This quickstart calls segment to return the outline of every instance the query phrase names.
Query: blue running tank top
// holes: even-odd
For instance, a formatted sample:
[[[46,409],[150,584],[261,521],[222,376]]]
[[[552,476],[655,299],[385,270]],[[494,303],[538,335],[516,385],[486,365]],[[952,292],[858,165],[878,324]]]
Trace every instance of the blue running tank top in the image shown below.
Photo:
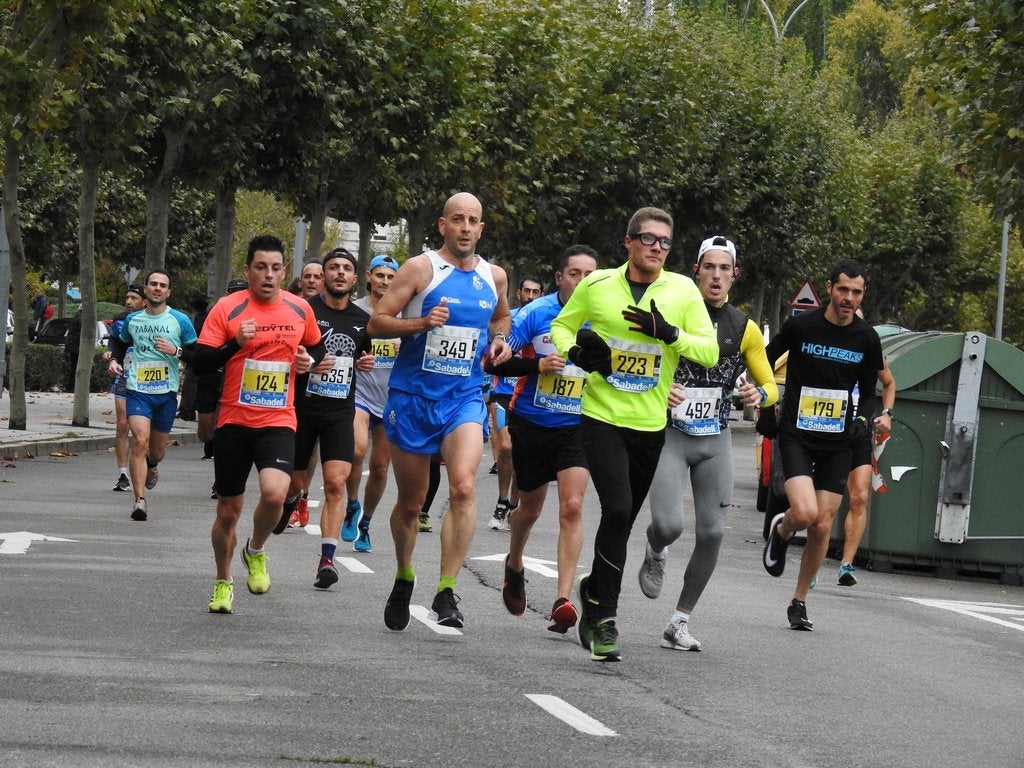
[[[449,310],[449,318],[444,326],[403,338],[390,379],[389,388],[436,400],[481,392],[483,377],[481,360],[488,341],[489,324],[498,300],[496,288],[489,263],[479,256],[473,270],[461,270],[443,259],[436,251],[426,251],[433,270],[432,279],[425,289],[414,296],[402,311],[402,318],[423,317],[443,301]]]

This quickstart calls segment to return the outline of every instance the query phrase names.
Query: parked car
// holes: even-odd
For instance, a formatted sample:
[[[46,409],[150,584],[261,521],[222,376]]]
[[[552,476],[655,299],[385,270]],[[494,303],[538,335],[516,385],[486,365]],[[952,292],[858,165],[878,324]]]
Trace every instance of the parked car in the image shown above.
[[[45,324],[32,343],[50,345],[63,348],[73,322],[73,318],[53,318]],[[110,335],[109,328],[104,321],[96,321],[96,347],[106,347]]]

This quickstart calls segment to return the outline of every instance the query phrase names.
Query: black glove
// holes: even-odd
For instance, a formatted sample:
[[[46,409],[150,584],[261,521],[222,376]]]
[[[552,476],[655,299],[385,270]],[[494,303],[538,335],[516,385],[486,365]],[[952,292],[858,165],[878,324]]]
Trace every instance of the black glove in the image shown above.
[[[863,442],[869,439],[871,432],[870,428],[865,418],[861,416],[851,420],[846,432],[847,437],[854,443]]]
[[[575,365],[587,372],[597,371],[604,376],[611,375],[611,366],[610,349],[605,341],[594,331],[586,328],[582,328],[577,332],[576,343],[567,353],[567,358]]]
[[[651,308],[649,312],[631,305],[627,309],[622,311],[622,315],[625,320],[635,324],[628,329],[639,332],[656,339],[666,344],[671,344],[678,338],[679,330],[676,326],[669,324],[657,309],[655,301],[651,299]]]
[[[776,407],[773,405],[759,409],[759,415],[755,425],[755,429],[757,433],[770,439],[775,439],[778,434],[778,424],[776,416]]]

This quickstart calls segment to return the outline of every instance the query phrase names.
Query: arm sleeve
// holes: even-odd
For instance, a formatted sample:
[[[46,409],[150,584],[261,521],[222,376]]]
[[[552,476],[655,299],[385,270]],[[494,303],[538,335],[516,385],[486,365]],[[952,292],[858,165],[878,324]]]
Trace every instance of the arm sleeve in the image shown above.
[[[223,367],[232,356],[242,349],[235,339],[231,339],[219,347],[213,347],[200,343],[196,344],[190,355],[192,364],[196,374],[212,373]]]
[[[752,321],[748,319],[747,324],[741,344],[741,350],[746,366],[755,386],[762,388],[767,398],[760,406],[769,406],[778,401],[778,390],[772,369],[768,361],[762,336],[760,331]]]
[[[485,372],[489,374],[494,374],[503,377],[535,375],[539,373],[539,358],[533,357],[522,358],[524,357],[513,356],[506,362],[496,366],[491,363],[485,363],[484,368]]]

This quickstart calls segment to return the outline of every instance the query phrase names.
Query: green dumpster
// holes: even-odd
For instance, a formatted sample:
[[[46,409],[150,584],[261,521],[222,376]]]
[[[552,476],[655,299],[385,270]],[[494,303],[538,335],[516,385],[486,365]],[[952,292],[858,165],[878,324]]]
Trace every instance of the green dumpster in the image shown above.
[[[926,570],[937,574],[984,577],[1012,584],[1024,584],[1024,351],[982,333],[908,332],[882,337],[882,346],[897,385],[892,434],[877,464],[886,491],[872,493],[867,527],[857,557],[875,571]],[[841,539],[845,502],[832,533]]]

